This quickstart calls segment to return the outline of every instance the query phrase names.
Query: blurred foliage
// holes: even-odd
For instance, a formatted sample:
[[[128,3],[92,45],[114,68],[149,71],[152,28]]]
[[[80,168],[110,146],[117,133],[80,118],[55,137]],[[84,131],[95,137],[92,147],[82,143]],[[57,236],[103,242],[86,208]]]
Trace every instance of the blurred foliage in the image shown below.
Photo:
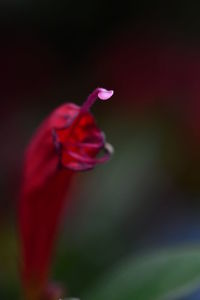
[[[17,240],[18,235],[15,229],[11,227],[9,223],[4,223],[6,224],[1,224],[0,239],[0,264],[1,268],[0,275],[0,298],[3,299],[10,299],[8,300],[19,298],[20,288],[21,284],[19,278],[19,263],[18,242],[18,238]]]
[[[200,250],[198,247],[191,249],[182,247],[177,249],[166,249],[163,251],[156,251],[151,255],[145,255],[137,258],[133,257],[128,259],[119,266],[113,271],[106,275],[100,283],[91,291],[82,298],[89,300],[98,300],[102,299],[117,300],[130,300],[134,299],[141,300],[156,300],[167,299],[168,295],[173,291],[181,289],[185,285],[191,284],[200,280],[199,271],[200,273],[200,265],[199,260]]]

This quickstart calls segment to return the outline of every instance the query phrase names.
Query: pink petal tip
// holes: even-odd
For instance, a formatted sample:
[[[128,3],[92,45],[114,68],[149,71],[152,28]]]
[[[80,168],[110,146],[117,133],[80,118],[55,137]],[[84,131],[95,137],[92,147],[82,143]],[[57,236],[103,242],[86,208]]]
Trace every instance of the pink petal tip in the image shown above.
[[[102,100],[107,100],[112,97],[112,96],[114,93],[114,91],[112,90],[107,90],[103,88],[99,88],[98,91],[98,98]]]

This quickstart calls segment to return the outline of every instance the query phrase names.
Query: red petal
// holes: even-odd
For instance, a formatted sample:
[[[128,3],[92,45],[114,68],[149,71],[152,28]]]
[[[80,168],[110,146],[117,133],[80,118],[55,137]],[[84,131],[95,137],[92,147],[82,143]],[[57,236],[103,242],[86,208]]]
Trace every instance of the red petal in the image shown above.
[[[28,293],[42,293],[45,287],[47,281],[52,250],[65,200],[74,172],[71,170],[84,170],[92,168],[98,163],[104,162],[110,155],[110,151],[105,146],[105,142],[104,135],[97,126],[93,117],[89,112],[83,111],[76,105],[69,103],[61,106],[54,111],[41,125],[32,139],[26,151],[20,202],[20,230],[22,246],[23,264],[23,270],[22,270],[25,286]],[[95,157],[104,147],[106,153],[104,157],[100,158]]]

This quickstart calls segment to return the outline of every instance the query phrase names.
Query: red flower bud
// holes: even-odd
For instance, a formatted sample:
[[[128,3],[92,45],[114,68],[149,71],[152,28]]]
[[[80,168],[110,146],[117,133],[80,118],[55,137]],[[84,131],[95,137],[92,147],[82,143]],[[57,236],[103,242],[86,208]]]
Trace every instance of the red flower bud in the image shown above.
[[[51,255],[54,241],[63,207],[65,203],[65,197],[72,178],[76,171],[92,169],[96,164],[104,162],[108,160],[112,151],[112,147],[105,142],[105,136],[97,126],[93,117],[89,110],[97,98],[104,100],[108,99],[113,95],[113,91],[108,91],[98,87],[88,98],[82,107],[69,103],[63,105],[54,110],[48,118],[41,125],[32,139],[26,151],[20,199],[20,230],[22,249],[22,257],[23,261],[22,272],[24,285],[28,299],[40,299],[47,283]],[[96,157],[102,149],[106,153],[101,157]]]

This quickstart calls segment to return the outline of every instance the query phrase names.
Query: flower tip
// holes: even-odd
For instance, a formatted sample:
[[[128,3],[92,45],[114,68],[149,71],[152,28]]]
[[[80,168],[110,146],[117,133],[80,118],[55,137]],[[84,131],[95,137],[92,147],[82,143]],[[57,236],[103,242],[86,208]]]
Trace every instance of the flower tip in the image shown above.
[[[114,92],[113,90],[107,90],[103,88],[96,88],[88,97],[87,99],[82,106],[82,112],[84,111],[88,111],[91,107],[96,101],[99,97],[100,100],[107,100],[113,96]]]
[[[112,97],[112,96],[114,93],[114,91],[112,90],[107,90],[103,88],[99,88],[98,91],[98,98],[102,100],[107,100]]]

